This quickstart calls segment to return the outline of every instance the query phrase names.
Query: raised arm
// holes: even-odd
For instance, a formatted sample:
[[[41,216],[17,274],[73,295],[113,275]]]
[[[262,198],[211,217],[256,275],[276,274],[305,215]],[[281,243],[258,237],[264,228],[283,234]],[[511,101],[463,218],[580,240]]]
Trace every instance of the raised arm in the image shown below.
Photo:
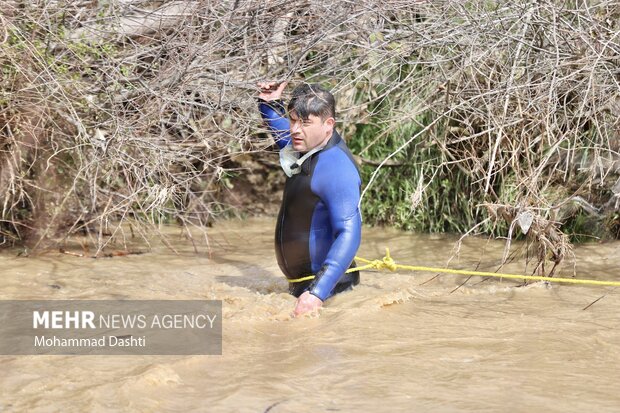
[[[286,110],[281,99],[282,93],[288,82],[276,83],[277,82],[258,83],[261,92],[258,97],[259,101],[259,110],[263,119],[269,128],[279,148],[282,149],[290,143],[290,124],[286,114]]]

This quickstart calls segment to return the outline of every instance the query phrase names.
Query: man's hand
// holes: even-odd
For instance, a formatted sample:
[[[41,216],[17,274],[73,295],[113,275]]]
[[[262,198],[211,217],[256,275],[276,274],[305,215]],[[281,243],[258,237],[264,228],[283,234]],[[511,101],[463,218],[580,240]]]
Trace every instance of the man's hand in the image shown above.
[[[298,299],[294,312],[295,317],[305,314],[317,311],[321,307],[323,302],[317,297],[313,295],[306,291],[307,292],[302,293]]]
[[[289,81],[284,81],[280,83],[278,82],[260,82],[257,84],[261,91],[258,97],[266,101],[271,101],[275,100],[280,99],[283,92]]]

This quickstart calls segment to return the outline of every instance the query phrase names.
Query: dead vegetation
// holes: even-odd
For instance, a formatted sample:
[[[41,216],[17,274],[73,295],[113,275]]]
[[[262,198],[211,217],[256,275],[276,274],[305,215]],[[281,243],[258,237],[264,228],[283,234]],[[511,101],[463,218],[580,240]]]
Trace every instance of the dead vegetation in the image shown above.
[[[129,0],[60,2],[6,0],[0,18],[0,198],[3,206],[0,225],[3,244],[29,242],[34,246],[78,232],[89,234],[99,250],[111,239],[124,236],[122,227],[111,223],[128,222],[136,233],[144,233],[161,222],[175,220],[185,227],[206,228],[211,218],[227,209],[221,202],[242,165],[230,158],[271,148],[258,134],[254,83],[265,78],[328,82],[336,94],[345,137],[354,139],[357,126],[375,122],[384,132],[375,139],[378,145],[401,124],[417,125],[417,130],[383,160],[370,160],[364,152],[357,154],[372,165],[399,167],[401,162],[393,159],[412,144],[423,141],[440,149],[444,164],[468,176],[480,202],[470,205],[475,209],[485,203],[492,218],[504,219],[512,229],[525,210],[532,216],[531,234],[539,245],[542,263],[549,256],[557,265],[570,251],[561,223],[556,211],[570,199],[576,213],[594,213],[616,221],[619,197],[620,34],[620,6],[614,1],[541,1],[523,2],[386,0],[381,2],[308,0],[299,2],[244,0],[153,1]],[[423,197],[428,180],[437,178],[431,169],[420,179],[415,199]],[[377,119],[377,109],[389,107],[388,114]]]

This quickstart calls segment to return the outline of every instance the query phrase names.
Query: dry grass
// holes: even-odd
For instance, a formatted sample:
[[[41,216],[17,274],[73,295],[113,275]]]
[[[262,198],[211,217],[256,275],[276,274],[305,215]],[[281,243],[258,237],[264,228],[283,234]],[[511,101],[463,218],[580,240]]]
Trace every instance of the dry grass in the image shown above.
[[[240,1],[160,1],[118,0],[109,2],[5,1],[0,19],[0,106],[2,231],[4,242],[40,241],[80,231],[90,233],[100,250],[119,227],[108,223],[126,221],[140,232],[171,216],[186,227],[204,227],[222,208],[218,201],[231,168],[230,155],[264,149],[267,144],[258,140],[253,86],[257,80],[327,81],[338,97],[340,118],[346,126],[373,122],[373,109],[384,103],[394,107],[384,125],[387,134],[394,125],[415,122],[430,114],[432,118],[393,155],[415,141],[426,140],[440,148],[447,162],[470,176],[493,210],[504,204],[506,211],[530,211],[540,225],[538,239],[545,256],[563,257],[567,251],[553,212],[565,201],[597,191],[608,196],[592,207],[598,212],[617,208],[618,137],[620,108],[620,6],[614,1],[537,2],[443,1]],[[490,214],[514,223],[517,214]],[[514,184],[509,193],[501,190],[508,177]]]

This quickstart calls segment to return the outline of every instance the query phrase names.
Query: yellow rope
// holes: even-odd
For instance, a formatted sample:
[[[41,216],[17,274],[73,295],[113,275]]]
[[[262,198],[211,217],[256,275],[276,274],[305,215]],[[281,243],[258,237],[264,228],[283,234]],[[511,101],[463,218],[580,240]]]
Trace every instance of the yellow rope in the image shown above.
[[[620,286],[620,281],[604,281],[584,279],[564,278],[537,276],[476,271],[439,268],[420,266],[415,266],[396,264],[390,255],[388,247],[386,249],[386,255],[380,260],[369,260],[355,256],[356,260],[367,264],[357,267],[348,269],[346,273],[371,269],[395,271],[399,269],[414,271],[418,271],[467,275],[473,275],[477,276],[525,280],[538,281],[544,281],[577,284],[609,286]],[[292,283],[305,281],[313,279],[315,275],[311,275],[296,279],[287,280]]]
[[[289,284],[290,283],[294,283],[306,281],[311,280],[315,278],[315,275],[308,275],[310,276],[305,276],[300,278],[294,279],[288,279]]]

